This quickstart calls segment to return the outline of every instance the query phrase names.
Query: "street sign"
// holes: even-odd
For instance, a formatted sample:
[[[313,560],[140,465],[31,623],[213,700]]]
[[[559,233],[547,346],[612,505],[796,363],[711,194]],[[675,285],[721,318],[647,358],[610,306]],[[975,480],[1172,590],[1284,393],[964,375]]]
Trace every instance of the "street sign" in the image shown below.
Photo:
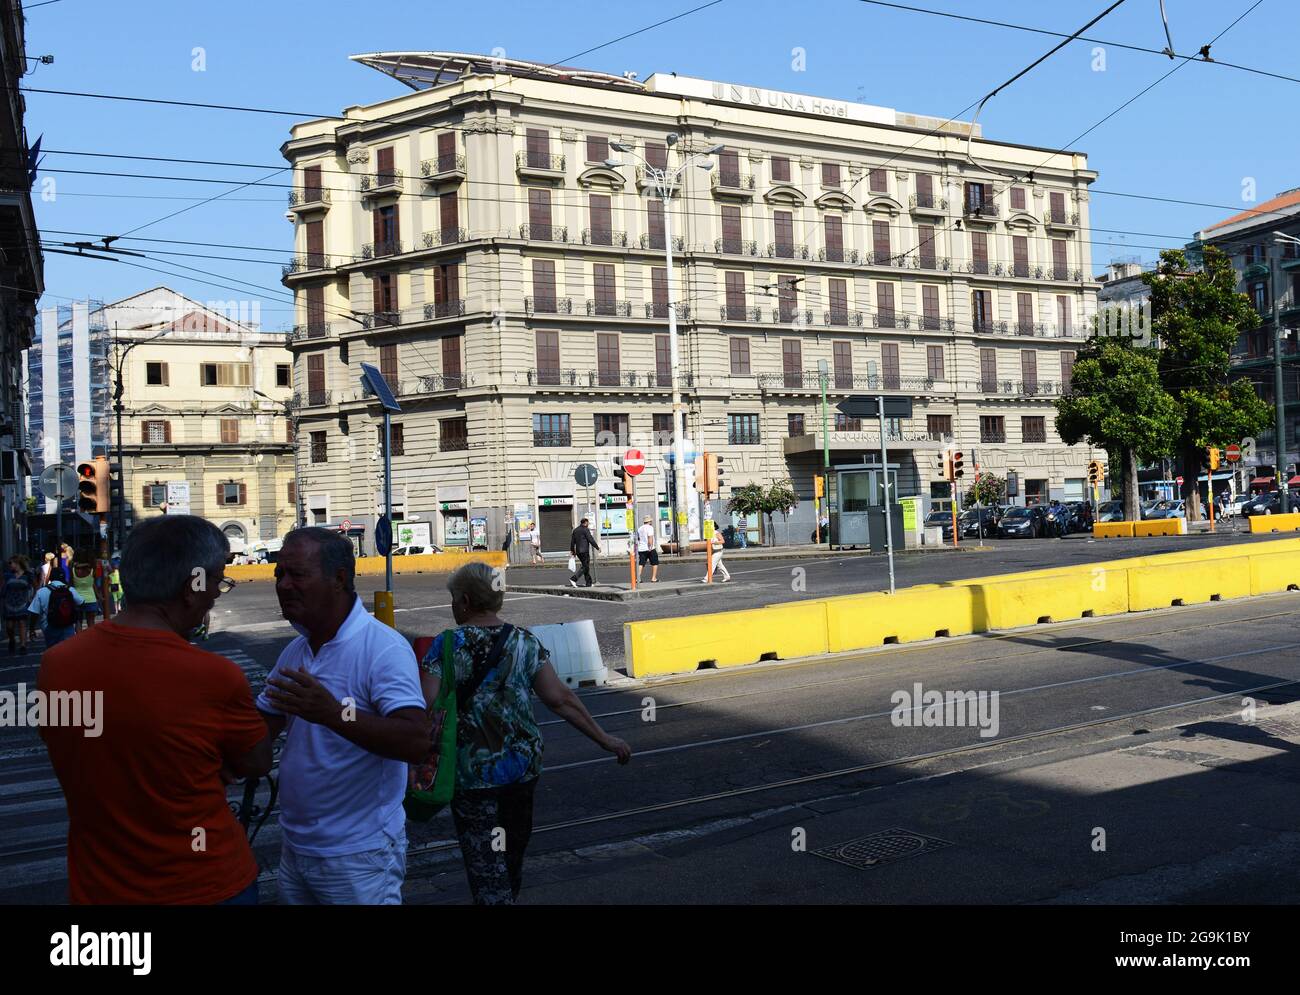
[[[837,410],[850,417],[876,418],[880,416],[878,398],[874,396],[854,395],[837,404]],[[911,419],[913,413],[911,396],[884,396],[884,417],[889,418]]]
[[[580,486],[587,487],[594,485],[598,477],[598,472],[596,467],[590,464],[585,463],[579,465],[576,469],[574,474],[575,480]]]
[[[623,467],[627,474],[632,476],[636,476],[642,473],[645,467],[645,462],[643,453],[639,449],[630,448],[624,453]]]
[[[1175,481],[1177,486],[1181,487],[1184,483],[1184,479],[1181,475],[1176,477]]]
[[[380,517],[375,526],[375,546],[379,555],[386,556],[392,547],[392,527],[390,519],[386,515]]]
[[[56,501],[69,498],[77,493],[77,476],[74,468],[66,464],[57,463],[47,466],[42,472],[37,481],[37,487],[47,499]]]

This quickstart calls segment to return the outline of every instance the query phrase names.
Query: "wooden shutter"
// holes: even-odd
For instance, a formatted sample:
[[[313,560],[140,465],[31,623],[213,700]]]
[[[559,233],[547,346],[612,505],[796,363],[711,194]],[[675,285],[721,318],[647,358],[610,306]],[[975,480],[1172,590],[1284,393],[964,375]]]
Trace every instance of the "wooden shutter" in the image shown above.
[[[218,506],[222,506],[226,505],[225,498],[224,484],[218,482],[216,485],[216,503]]]
[[[746,308],[744,274],[739,272],[727,272],[725,276],[726,292],[726,305],[728,312],[728,317],[734,320],[744,320],[744,315]]]
[[[170,444],[172,441],[171,425],[170,421],[163,421],[164,439],[164,443]]]
[[[792,256],[794,242],[792,213],[787,211],[774,211],[775,242],[778,255],[787,256]]]
[[[882,370],[884,381],[884,386],[888,389],[898,389],[899,383],[899,355],[897,343],[881,343]]]
[[[835,341],[833,345],[833,358],[835,382],[836,389],[845,389],[852,386],[853,369],[852,358],[852,346],[850,342],[844,341]]]
[[[389,177],[393,175],[394,171],[394,149],[391,145],[377,150],[377,175]]]
[[[975,264],[977,272],[987,272],[988,262],[988,246],[986,232],[971,232],[972,260]]]
[[[886,171],[882,168],[870,169],[869,182],[869,187],[871,192],[882,193],[888,192]]]
[[[552,219],[550,190],[530,188],[528,192],[529,202],[529,223],[532,237],[546,240],[550,238]]]
[[[741,213],[739,207],[731,206],[723,206],[721,209],[722,227],[723,251],[737,253],[741,252]]]
[[[887,260],[891,254],[889,225],[887,221],[876,220],[872,222],[873,236],[873,247],[875,262],[879,264]]]
[[[923,315],[926,320],[925,324],[927,328],[937,328],[939,316],[939,302],[938,287],[930,285],[922,285],[922,293]]]
[[[306,243],[309,267],[315,268],[323,265],[324,247],[324,238],[323,221],[311,221],[306,224]]]
[[[239,497],[238,502],[241,507],[247,504],[247,485],[241,481],[239,484]]]
[[[826,215],[824,219],[824,235],[827,258],[833,261],[841,261],[843,257],[843,233],[842,220],[839,216]]]
[[[380,344],[379,351],[379,364],[381,375],[394,393],[398,393],[399,367],[397,344]]]
[[[532,264],[533,292],[534,298],[533,306],[535,310],[545,312],[555,312],[556,306],[555,263],[551,260],[533,259]]]
[[[297,506],[297,497],[296,482],[290,481],[287,486],[287,490],[288,502],[295,510]]]
[[[526,134],[526,140],[529,164],[535,166],[544,164],[542,160],[549,157],[549,132],[544,129],[529,128]]]
[[[611,264],[593,264],[593,280],[596,300],[598,304],[613,305],[616,298],[616,287],[615,266]]]
[[[930,380],[937,381],[944,381],[943,347],[939,345],[927,345],[927,373]]]
[[[313,195],[306,198],[309,201],[319,199],[319,194],[322,185],[321,181],[322,171],[320,165],[306,166],[303,171],[303,179],[304,191],[310,192]]]
[[[1055,271],[1054,276],[1059,279],[1064,277],[1068,267],[1067,256],[1067,249],[1065,240],[1059,239],[1053,239],[1052,244],[1053,266]]]
[[[984,384],[991,384],[995,382],[997,377],[996,362],[996,350],[985,348],[980,350],[981,374],[981,379]]]
[[[647,163],[651,166],[660,170],[666,170],[667,166],[667,147],[665,143],[659,142],[646,142],[645,147],[645,158]]]
[[[439,195],[439,212],[442,241],[445,244],[451,241],[455,241],[456,230],[459,226],[458,205],[457,193],[450,192]]]
[[[1017,293],[1017,304],[1018,320],[1022,331],[1033,324],[1033,299],[1031,294],[1027,293]]]
[[[671,382],[671,343],[668,335],[655,335],[656,383],[660,386],[669,386]]]
[[[916,183],[917,197],[918,205],[928,207],[933,206],[933,179],[931,175],[920,173],[915,176]]]
[[[650,200],[647,204],[647,229],[649,237],[650,248],[663,248],[665,244],[664,211],[662,200]]]
[[[442,360],[443,372],[445,376],[458,376],[462,373],[461,356],[461,335],[454,335],[443,338],[442,343]]]
[[[1022,350],[1021,354],[1022,378],[1027,389],[1031,390],[1037,386],[1037,367],[1036,352],[1032,350]]]
[[[932,269],[936,266],[935,230],[933,226],[927,225],[918,225],[918,255],[920,265],[925,268]]]
[[[1012,187],[1010,193],[1010,201],[1012,209],[1019,210],[1024,210],[1026,205],[1025,194],[1024,188],[1020,187]]]
[[[454,168],[455,144],[455,132],[447,131],[438,134],[437,139],[438,168],[440,172]]]
[[[307,356],[308,391],[309,395],[318,395],[323,394],[325,387],[325,373],[324,362],[325,358],[322,353],[314,353]]]
[[[739,186],[739,169],[738,152],[733,149],[725,149],[719,153],[719,179],[725,186]]]
[[[596,244],[607,245],[612,242],[612,217],[610,197],[606,195],[589,194],[589,203],[590,221],[592,242]]]
[[[895,305],[894,288],[891,283],[882,282],[877,284],[877,308],[878,314],[882,321],[882,327],[893,327],[895,315]],[[886,320],[889,324],[885,325]]]
[[[306,290],[307,323],[309,336],[323,335],[325,322],[324,287],[311,287]]]
[[[833,278],[828,281],[830,309],[833,315],[845,315],[848,307],[847,290],[847,282],[843,279]]]
[[[777,157],[773,156],[771,160],[772,181],[776,182],[790,182],[790,161],[788,157]]]
[[[1028,239],[1024,236],[1013,236],[1012,240],[1013,246],[1013,256],[1014,276],[1027,276],[1029,267],[1028,254]]]
[[[1063,193],[1053,192],[1050,195],[1050,209],[1053,218],[1058,221],[1064,220],[1065,214],[1065,198]]]
[[[667,270],[662,267],[653,267],[651,271],[651,286],[653,310],[656,317],[667,315],[668,301],[668,293]]]

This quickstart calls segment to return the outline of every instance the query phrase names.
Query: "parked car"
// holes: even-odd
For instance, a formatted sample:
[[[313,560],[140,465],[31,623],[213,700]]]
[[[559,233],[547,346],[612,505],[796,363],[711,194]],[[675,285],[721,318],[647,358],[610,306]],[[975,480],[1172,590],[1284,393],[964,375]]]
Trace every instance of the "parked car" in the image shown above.
[[[1105,523],[1108,522],[1118,522],[1124,520],[1124,515],[1123,502],[1120,500],[1113,500],[1099,504],[1097,517],[1097,521]]]
[[[1146,517],[1153,519],[1168,519],[1185,517],[1185,502],[1181,499],[1170,501],[1163,501],[1158,503]]]
[[[1039,538],[1045,534],[1045,516],[1040,506],[1028,507],[1015,506],[1008,509],[999,521],[998,534],[1004,538]]]
[[[952,514],[950,510],[936,510],[931,511],[927,516],[924,522],[924,527],[928,528],[937,527],[941,528],[944,541],[951,541],[953,534]]]
[[[1280,493],[1276,491],[1262,493],[1242,506],[1242,515],[1249,517],[1262,514],[1279,514],[1281,509]],[[1300,510],[1300,491],[1291,488],[1289,493],[1290,510]]]
[[[959,521],[962,538],[976,538],[996,536],[998,523],[1000,517],[999,508],[993,506],[967,509]]]
[[[435,545],[421,545],[413,544],[411,545],[395,547],[392,551],[393,556],[415,555],[441,552],[441,549]]]

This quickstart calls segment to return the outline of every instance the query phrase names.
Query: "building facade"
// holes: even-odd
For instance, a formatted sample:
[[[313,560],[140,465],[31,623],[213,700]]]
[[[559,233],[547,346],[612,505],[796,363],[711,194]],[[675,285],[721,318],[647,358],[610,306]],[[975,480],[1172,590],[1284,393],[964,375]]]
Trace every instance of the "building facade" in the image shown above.
[[[214,522],[228,536],[233,553],[251,552],[257,543],[283,536],[298,521],[292,410],[292,358],[285,347],[285,333],[263,332],[162,286],[104,307],[99,316],[112,338],[112,371],[121,371],[122,387],[120,429],[116,410],[112,414],[112,462],[120,461],[125,525],[167,512],[195,514]]]
[[[887,424],[889,470],[900,494],[947,499],[937,468],[943,447],[954,444],[985,472],[1018,474],[1021,501],[1084,497],[1088,451],[1065,446],[1055,433],[1053,400],[1068,387],[1073,358],[1097,307],[1087,240],[1089,172],[1084,155],[991,141],[976,127],[857,104],[660,74],[641,82],[603,74],[443,53],[355,56],[413,88],[411,94],[296,127],[282,151],[295,170],[288,215],[295,228],[295,254],[284,270],[299,312],[291,337],[303,456],[304,509],[310,521],[372,525],[380,508],[379,406],[358,386],[359,362],[379,366],[402,405],[392,446],[395,514],[431,524],[436,544],[499,543],[510,524],[540,523],[544,550],[567,551],[568,533],[590,499],[573,472],[584,461],[599,467],[600,525],[620,544],[629,518],[612,482],[613,460],[630,442],[647,455],[636,503],[668,524],[666,454],[671,442],[669,284],[674,298],[688,439],[723,458],[722,502],[704,510],[718,521],[733,487],[790,478],[801,499],[789,526],[796,536],[812,531],[814,477],[828,448],[831,465],[880,467],[879,427],[837,413],[838,402],[859,394],[909,394],[914,417]],[[666,212],[654,179],[656,169],[672,175]]]

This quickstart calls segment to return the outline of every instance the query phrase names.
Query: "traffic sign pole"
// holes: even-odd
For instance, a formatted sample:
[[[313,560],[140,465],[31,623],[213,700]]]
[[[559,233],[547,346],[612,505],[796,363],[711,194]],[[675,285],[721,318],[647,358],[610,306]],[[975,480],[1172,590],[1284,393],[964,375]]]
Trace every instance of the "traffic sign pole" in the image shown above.
[[[637,548],[637,537],[639,533],[639,526],[636,520],[636,501],[635,497],[636,487],[635,474],[629,478],[630,483],[629,504],[631,511],[633,528],[630,536],[629,549],[630,584],[633,591],[637,590],[636,562]]]

